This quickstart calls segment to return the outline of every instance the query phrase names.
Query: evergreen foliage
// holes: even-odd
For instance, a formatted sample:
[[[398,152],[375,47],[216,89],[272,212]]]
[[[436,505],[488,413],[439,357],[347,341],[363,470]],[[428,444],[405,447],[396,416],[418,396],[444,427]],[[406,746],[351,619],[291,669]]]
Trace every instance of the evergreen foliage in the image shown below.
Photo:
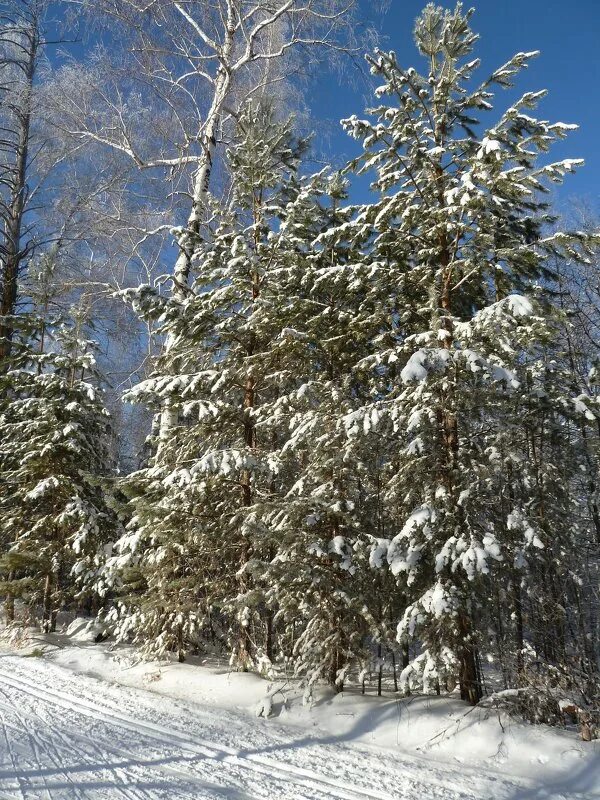
[[[545,93],[526,93],[491,126],[478,134],[478,114],[492,109],[493,89],[508,87],[536,53],[518,53],[477,88],[470,88],[479,61],[470,57],[477,38],[459,4],[452,13],[430,4],[416,21],[415,40],[426,65],[426,73],[401,68],[394,53],[379,52],[370,60],[372,73],[383,81],[375,93],[382,100],[367,119],[350,118],[343,123],[350,134],[362,142],[365,153],[352,164],[361,173],[375,170],[379,200],[359,210],[350,229],[344,226],[342,236],[368,242],[368,253],[388,271],[390,284],[400,293],[394,315],[380,318],[392,341],[383,341],[369,359],[374,401],[364,407],[363,418],[389,420],[398,449],[397,474],[391,477],[386,490],[387,503],[398,508],[398,532],[385,544],[388,568],[405,582],[408,601],[397,633],[420,641],[423,650],[405,672],[407,681],[419,676],[426,689],[459,680],[462,698],[476,703],[482,692],[477,652],[487,621],[484,611],[500,575],[517,586],[540,559],[550,568],[557,541],[569,541],[572,497],[564,496],[576,463],[568,436],[536,465],[536,437],[546,438],[551,423],[556,437],[565,423],[566,401],[559,368],[548,356],[548,346],[557,334],[560,316],[548,288],[552,280],[551,257],[585,260],[589,239],[585,234],[550,230],[554,221],[544,196],[548,182],[560,182],[579,162],[540,163],[540,157],[573,126],[534,119],[529,113]],[[522,423],[524,408],[533,430],[529,442]],[[524,474],[533,459],[535,474]],[[390,383],[381,392],[382,373]],[[552,512],[544,506],[552,495]]]
[[[15,319],[16,333],[11,356],[0,375],[0,473],[3,489],[0,499],[0,535],[4,551],[0,558],[1,592],[9,598],[9,609],[17,597],[30,607],[34,615],[41,606],[43,629],[54,630],[58,611],[76,601],[82,607],[90,597],[104,598],[109,588],[101,578],[107,549],[115,536],[116,522],[107,506],[101,479],[110,475],[111,455],[111,417],[104,407],[94,360],[95,343],[85,338],[82,314],[77,309],[71,319],[51,312],[49,282],[52,258],[44,258],[36,275],[32,268],[33,290],[30,297],[34,310]]]
[[[271,451],[271,440],[257,430],[256,415],[270,393],[265,355],[278,332],[273,306],[280,301],[277,285],[271,285],[275,231],[289,191],[293,191],[293,173],[306,144],[293,136],[290,121],[278,121],[272,106],[250,104],[239,122],[238,141],[229,155],[234,177],[228,209],[217,217],[215,227],[195,251],[198,275],[194,288],[183,301],[166,301],[146,289],[132,295],[145,317],[157,321],[169,344],[155,374],[128,393],[129,400],[151,402],[157,410],[167,405],[178,426],[169,425],[169,439],[159,442],[152,465],[124,481],[123,490],[132,497],[134,513],[129,532],[120,543],[115,565],[130,564],[143,576],[145,591],[125,598],[120,608],[119,631],[122,636],[135,629],[135,637],[156,655],[175,648],[180,655],[206,631],[227,643],[234,664],[245,670],[256,661],[258,647],[253,635],[256,610],[265,601],[251,574],[254,562],[269,548],[255,509],[277,480],[278,464]]]
[[[55,316],[43,270],[29,309],[10,318],[11,354],[0,366],[0,524],[0,594],[43,606],[43,624],[50,629],[60,607],[93,596],[119,641],[132,641],[150,658],[216,649],[238,670],[287,671],[305,680],[307,700],[320,679],[336,687],[379,668],[389,653],[402,661],[401,691],[459,691],[462,699],[475,705],[494,683],[519,689],[529,719],[550,719],[539,692],[578,691],[587,703],[599,702],[600,646],[598,464],[600,417],[597,400],[597,357],[589,352],[591,303],[578,292],[598,253],[595,231],[563,231],[550,205],[550,189],[581,164],[576,160],[550,161],[546,153],[575,126],[532,117],[545,92],[526,92],[499,116],[493,106],[496,92],[513,86],[536,53],[519,53],[477,85],[476,36],[460,3],[451,12],[429,3],[416,21],[414,35],[423,70],[401,67],[395,52],[377,51],[367,59],[377,82],[375,107],[341,122],[363,150],[342,172],[300,173],[310,144],[264,95],[243,105],[227,157],[228,188],[223,197],[202,200],[208,222],[171,230],[186,264],[185,282],[167,297],[160,282],[119,292],[163,344],[152,373],[126,392],[125,401],[143,405],[156,415],[144,468],[118,479],[118,493],[110,493],[102,480],[110,473],[110,427],[82,318]],[[356,206],[348,198],[353,175],[371,175],[373,201]],[[115,521],[116,496],[124,529]]]

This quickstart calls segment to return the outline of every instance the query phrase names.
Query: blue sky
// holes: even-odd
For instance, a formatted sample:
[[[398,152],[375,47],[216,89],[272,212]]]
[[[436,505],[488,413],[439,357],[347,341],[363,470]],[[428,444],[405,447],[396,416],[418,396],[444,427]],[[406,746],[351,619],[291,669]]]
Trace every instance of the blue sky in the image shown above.
[[[496,108],[500,112],[526,90],[549,89],[549,95],[540,105],[538,115],[550,120],[579,124],[581,128],[556,146],[549,156],[552,161],[562,158],[584,158],[587,164],[574,176],[570,176],[557,191],[557,199],[564,209],[572,197],[583,198],[600,211],[600,0],[479,0],[471,25],[481,35],[475,54],[483,60],[479,75],[482,79],[518,51],[540,50],[541,54],[521,76],[514,91],[497,93]],[[325,68],[309,91],[310,126],[315,130],[315,150],[341,166],[345,160],[358,152],[358,144],[347,138],[338,121],[355,113],[361,116],[372,99],[369,87],[357,72],[350,69],[339,80]],[[382,33],[382,47],[395,50],[402,65],[423,68],[412,38],[414,20],[424,7],[426,0],[388,0],[389,10],[382,16],[368,0],[360,0],[363,19]],[[359,202],[368,198],[368,179],[355,181],[352,200]],[[79,44],[68,48],[73,55],[82,56],[87,46]],[[440,4],[453,8],[454,0]],[[493,124],[492,116],[483,122]],[[464,1],[465,9],[472,4]]]
[[[551,120],[580,124],[580,130],[571,134],[565,142],[559,143],[551,153],[551,160],[562,158],[584,158],[587,164],[574,176],[570,176],[558,191],[559,204],[566,207],[573,196],[583,197],[599,209],[600,201],[600,0],[480,0],[479,4],[464,2],[465,8],[475,5],[472,27],[481,36],[475,54],[482,59],[481,79],[518,51],[540,50],[541,54],[521,76],[514,92],[499,92],[496,101],[498,109],[503,110],[516,95],[528,90],[549,89],[549,96],[540,104],[538,116]],[[340,130],[336,121],[353,113],[362,115],[365,103],[365,86],[349,71],[339,83],[330,76],[319,81],[311,95],[311,111],[320,122],[315,127],[326,134],[328,151],[353,155],[356,151],[354,143]],[[423,0],[391,0],[389,11],[382,17],[374,14],[368,0],[362,0],[363,12],[384,35],[383,47],[395,50],[402,65],[421,68],[420,59],[412,40],[413,22],[424,6]],[[366,197],[366,184],[359,183],[355,191],[358,200]],[[454,3],[441,3],[451,8]]]

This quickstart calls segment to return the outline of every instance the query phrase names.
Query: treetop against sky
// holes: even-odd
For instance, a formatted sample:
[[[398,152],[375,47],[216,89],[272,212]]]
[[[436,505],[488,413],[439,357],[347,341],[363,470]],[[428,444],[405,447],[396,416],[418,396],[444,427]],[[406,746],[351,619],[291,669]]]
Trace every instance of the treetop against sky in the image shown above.
[[[569,4],[561,0],[501,0],[481,0],[472,4],[477,9],[473,24],[480,37],[476,52],[483,62],[477,77],[483,78],[486,72],[505,62],[514,52],[540,50],[540,55],[521,78],[519,86],[499,97],[496,106],[499,112],[523,91],[547,89],[548,94],[539,107],[539,115],[550,120],[579,124],[580,128],[555,148],[554,157],[582,157],[587,164],[564,186],[556,190],[562,202],[579,195],[596,205],[600,180],[600,156],[597,145],[598,109],[600,105],[600,59],[598,52],[600,29],[600,5],[594,0],[575,0]],[[339,120],[354,113],[360,114],[372,101],[372,81],[363,69],[362,58],[358,57],[340,76],[334,78],[326,68],[318,74],[307,97],[310,117],[309,126],[316,129],[315,150],[337,166],[357,153],[356,144],[349,140],[339,124]],[[386,0],[379,2],[360,0],[360,10],[365,27],[372,26],[381,38],[381,48],[395,49],[401,64],[418,66],[419,58],[413,43],[413,23],[425,4],[424,0]],[[97,43],[97,35],[88,36],[85,30],[80,32],[81,42],[60,47],[62,51],[80,58]],[[353,199],[362,200],[368,195],[368,179],[355,180]],[[59,22],[65,15],[65,6],[57,2],[50,16]],[[61,59],[57,51],[52,58]],[[444,3],[449,9],[454,3]]]
[[[477,9],[471,23],[480,37],[474,52],[483,62],[476,76],[482,79],[518,51],[541,50],[540,55],[520,77],[516,89],[499,94],[495,106],[497,115],[523,92],[547,89],[548,93],[536,113],[540,118],[577,124],[581,127],[553,149],[552,158],[580,157],[585,159],[585,166],[557,191],[563,201],[575,195],[582,195],[597,204],[600,184],[600,155],[598,147],[598,119],[600,104],[600,56],[597,48],[600,37],[600,5],[594,0],[577,0],[567,3],[562,0],[479,0],[479,2],[464,2],[464,8],[473,6]],[[368,85],[349,69],[338,84],[325,74],[317,83],[317,91],[310,94],[312,112],[328,135],[327,148],[342,162],[344,156],[355,155],[355,147],[337,124],[339,119],[354,113],[361,114],[363,107],[372,103]],[[389,0],[387,12],[380,14],[369,0],[361,0],[364,17],[382,34],[382,48],[395,50],[402,65],[420,67],[420,59],[413,43],[413,21],[425,5],[424,0]],[[368,184],[366,179],[358,188],[364,193]],[[444,7],[453,8],[454,2],[444,2]]]

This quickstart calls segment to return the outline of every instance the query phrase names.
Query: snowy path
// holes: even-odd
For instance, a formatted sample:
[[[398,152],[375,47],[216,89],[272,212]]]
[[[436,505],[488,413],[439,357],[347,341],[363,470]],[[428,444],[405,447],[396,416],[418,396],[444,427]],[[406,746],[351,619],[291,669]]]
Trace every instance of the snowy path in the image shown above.
[[[145,692],[100,682],[90,677],[74,674],[41,660],[7,656],[0,658],[0,799],[5,800],[87,800],[92,797],[131,800],[226,798],[233,800],[312,800],[334,798],[346,800],[476,800],[532,800],[536,798],[585,797],[571,793],[549,792],[491,773],[482,773],[398,755],[388,750],[317,737],[228,711],[192,707]]]

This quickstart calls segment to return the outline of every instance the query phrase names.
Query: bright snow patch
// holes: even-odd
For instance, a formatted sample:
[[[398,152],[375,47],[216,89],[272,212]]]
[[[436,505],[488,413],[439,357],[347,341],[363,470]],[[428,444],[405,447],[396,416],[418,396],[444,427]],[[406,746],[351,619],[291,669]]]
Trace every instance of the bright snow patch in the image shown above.
[[[325,798],[352,800],[588,800],[600,796],[599,743],[584,743],[560,730],[517,723],[490,709],[470,709],[454,697],[416,696],[403,698],[390,692],[378,699],[371,682],[367,697],[357,689],[337,694],[326,688],[316,690],[312,706],[303,706],[301,686],[285,681],[270,683],[253,674],[230,672],[219,663],[143,663],[130,648],[75,643],[87,621],[76,620],[69,636],[38,637],[29,648],[49,650],[44,658],[20,658],[6,648],[0,660],[0,706],[2,725],[0,796],[9,800],[44,798],[48,800],[193,800],[272,800],[321,800]],[[430,598],[435,607],[446,601],[442,594]]]

